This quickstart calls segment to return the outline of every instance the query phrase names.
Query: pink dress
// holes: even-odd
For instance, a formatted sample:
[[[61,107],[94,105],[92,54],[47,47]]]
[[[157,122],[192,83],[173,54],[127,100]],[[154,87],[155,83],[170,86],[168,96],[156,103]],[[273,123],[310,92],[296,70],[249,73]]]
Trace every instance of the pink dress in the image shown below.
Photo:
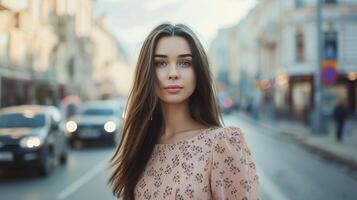
[[[252,160],[250,151],[245,142],[244,135],[240,129],[235,127],[210,127],[191,139],[185,140],[172,144],[156,144],[150,159],[135,188],[135,199],[141,200],[142,199],[197,199],[206,200],[213,199],[255,200],[259,199],[258,182],[255,165]]]

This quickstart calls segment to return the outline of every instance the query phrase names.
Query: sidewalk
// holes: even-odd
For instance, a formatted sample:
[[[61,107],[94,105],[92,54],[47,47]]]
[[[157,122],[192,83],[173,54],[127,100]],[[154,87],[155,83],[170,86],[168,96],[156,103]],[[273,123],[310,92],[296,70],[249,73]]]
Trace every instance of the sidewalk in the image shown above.
[[[325,155],[331,157],[340,162],[347,164],[352,167],[357,168],[357,119],[352,119],[352,133],[349,135],[345,135],[341,143],[337,142],[335,138],[335,126],[333,121],[328,122],[328,133],[318,135],[311,132],[310,128],[301,122],[297,121],[280,119],[273,121],[266,118],[256,121],[263,126],[270,129],[275,129],[279,134],[283,134],[292,138],[301,144],[307,147]],[[239,113],[237,114],[245,118],[249,117],[252,121],[253,120],[250,116],[244,113]]]

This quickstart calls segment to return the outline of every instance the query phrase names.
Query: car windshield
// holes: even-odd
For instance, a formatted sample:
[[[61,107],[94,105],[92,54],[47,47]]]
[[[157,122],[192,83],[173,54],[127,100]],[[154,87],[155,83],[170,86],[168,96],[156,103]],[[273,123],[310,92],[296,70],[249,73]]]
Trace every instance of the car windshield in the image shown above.
[[[92,108],[84,110],[82,114],[85,115],[96,115],[105,116],[114,115],[114,110],[112,109],[107,109],[95,108]]]
[[[43,114],[39,114],[35,115],[19,113],[15,113],[11,114],[4,114],[0,115],[0,128],[30,128],[41,127],[45,125],[45,115]]]

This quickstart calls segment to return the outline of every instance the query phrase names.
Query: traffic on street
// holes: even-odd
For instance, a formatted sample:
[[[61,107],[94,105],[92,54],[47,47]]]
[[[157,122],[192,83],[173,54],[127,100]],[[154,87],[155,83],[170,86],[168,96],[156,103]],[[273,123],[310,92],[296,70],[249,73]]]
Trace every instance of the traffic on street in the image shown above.
[[[224,121],[227,126],[236,126],[241,128],[244,132],[258,170],[260,184],[261,198],[265,200],[288,200],[311,199],[321,200],[338,199],[354,199],[357,195],[357,170],[334,161],[303,147],[287,136],[282,137],[280,132],[272,127],[268,129],[252,118],[243,114],[234,113],[224,116]],[[3,199],[34,200],[64,199],[68,200],[91,199],[115,199],[112,195],[111,191],[107,184],[110,172],[107,168],[109,160],[113,154],[114,148],[105,144],[97,145],[87,144],[69,151],[67,165],[59,166],[47,177],[39,176],[35,171],[19,169],[13,169],[0,172],[0,191]]]
[[[260,196],[260,200],[357,200],[357,0],[164,0],[0,0],[0,200],[114,200],[121,196],[125,199],[167,199],[173,196],[177,199],[195,199],[199,194],[230,199],[239,195],[246,200],[257,200],[252,196]],[[190,151],[200,151],[199,147],[186,151],[185,142],[215,125],[219,125],[221,114],[224,127],[237,127],[244,133],[251,155],[240,146],[233,153],[222,148],[209,149],[210,140],[204,144],[200,160],[205,165],[214,167],[216,174],[199,165]],[[173,159],[166,155],[157,161],[147,153],[159,146],[183,144]],[[210,151],[228,154],[224,162],[210,162]],[[191,158],[189,166],[188,159],[175,159],[181,154]],[[173,166],[178,167],[183,173],[172,171]],[[236,137],[238,131],[233,132],[228,128],[228,133]],[[213,137],[224,144],[224,137]],[[191,185],[189,176],[198,183]],[[201,138],[190,142],[199,144]],[[174,163],[171,169],[166,160]],[[203,187],[200,191],[190,186]],[[167,153],[163,150],[153,156]],[[239,140],[229,139],[232,144]],[[204,169],[195,174],[191,171]],[[169,147],[166,152],[174,152]]]

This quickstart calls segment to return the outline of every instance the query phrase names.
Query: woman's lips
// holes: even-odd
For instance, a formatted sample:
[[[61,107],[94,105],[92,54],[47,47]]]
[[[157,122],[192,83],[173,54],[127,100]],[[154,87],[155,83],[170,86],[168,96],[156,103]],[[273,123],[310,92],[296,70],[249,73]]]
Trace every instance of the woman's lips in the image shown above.
[[[168,88],[164,90],[168,91],[167,92],[171,93],[175,93],[179,92],[182,88]]]
[[[179,86],[174,85],[176,86],[169,86],[164,88],[165,90],[166,91],[170,93],[176,93],[180,91],[183,87]]]

